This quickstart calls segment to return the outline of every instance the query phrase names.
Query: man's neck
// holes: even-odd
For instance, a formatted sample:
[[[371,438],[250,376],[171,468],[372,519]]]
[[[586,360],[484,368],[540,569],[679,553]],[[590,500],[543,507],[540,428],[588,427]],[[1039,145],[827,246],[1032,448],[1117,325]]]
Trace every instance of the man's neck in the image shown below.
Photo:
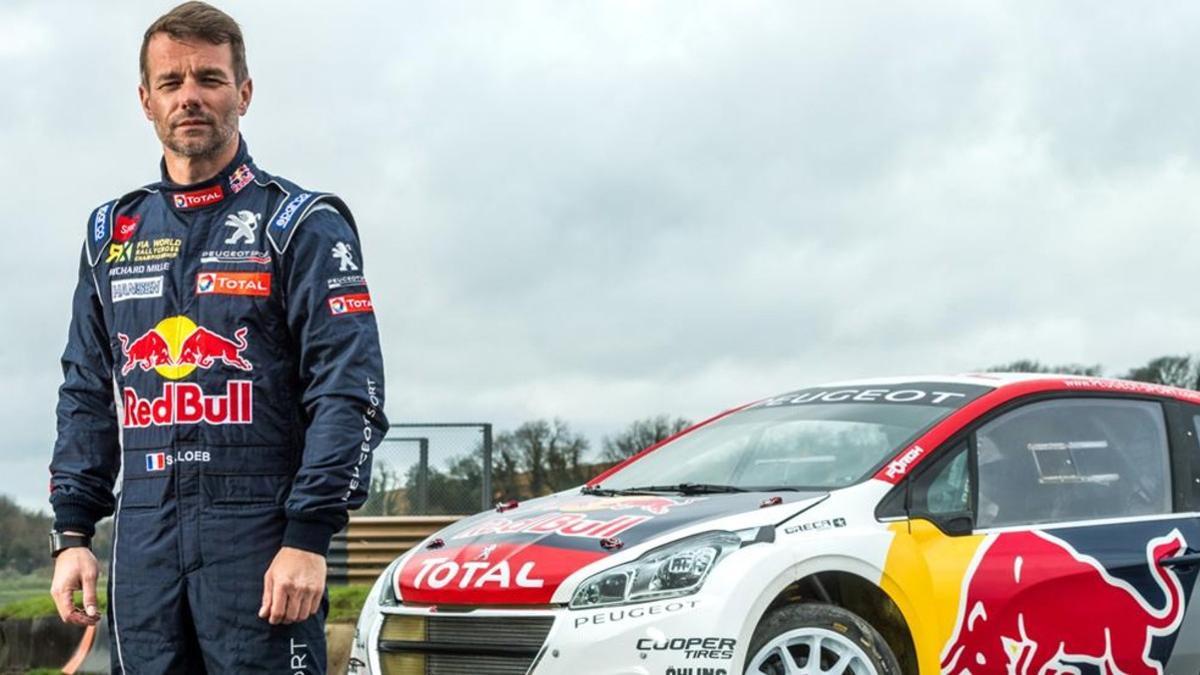
[[[164,147],[164,160],[168,175],[173,183],[183,185],[189,185],[205,181],[212,178],[231,162],[236,155],[239,147],[238,138],[236,134],[227,144],[218,151],[210,155],[190,157],[176,154]]]

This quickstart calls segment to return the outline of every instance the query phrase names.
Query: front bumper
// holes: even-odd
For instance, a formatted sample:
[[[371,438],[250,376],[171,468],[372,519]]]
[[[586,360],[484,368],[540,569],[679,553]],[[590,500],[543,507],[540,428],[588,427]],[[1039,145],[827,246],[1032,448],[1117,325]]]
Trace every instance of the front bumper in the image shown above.
[[[668,600],[586,610],[571,610],[561,607],[530,609],[479,609],[467,612],[451,612],[434,608],[385,608],[362,617],[354,655],[363,666],[350,673],[380,675],[603,675],[697,674],[732,675],[744,654],[738,633],[742,617],[722,603],[701,594]]]

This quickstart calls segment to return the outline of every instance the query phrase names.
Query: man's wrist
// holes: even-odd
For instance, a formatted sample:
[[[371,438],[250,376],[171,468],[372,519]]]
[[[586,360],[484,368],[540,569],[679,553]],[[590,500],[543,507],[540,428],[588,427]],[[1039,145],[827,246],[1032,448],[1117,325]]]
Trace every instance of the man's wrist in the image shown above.
[[[327,555],[331,538],[339,528],[332,524],[317,520],[305,520],[292,518],[287,522],[282,542],[282,546],[300,549],[314,553],[323,557]]]
[[[91,537],[81,533],[69,531],[67,532],[51,531],[49,537],[49,541],[51,557],[55,558],[63,551],[70,548],[91,548]]]

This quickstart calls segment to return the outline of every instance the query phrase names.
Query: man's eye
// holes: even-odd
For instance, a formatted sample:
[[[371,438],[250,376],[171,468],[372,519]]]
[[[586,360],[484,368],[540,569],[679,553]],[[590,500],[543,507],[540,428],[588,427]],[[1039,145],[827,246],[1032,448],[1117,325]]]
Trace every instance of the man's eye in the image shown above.
[[[179,81],[167,81],[161,83],[159,87],[161,89],[173,89],[179,86]]]

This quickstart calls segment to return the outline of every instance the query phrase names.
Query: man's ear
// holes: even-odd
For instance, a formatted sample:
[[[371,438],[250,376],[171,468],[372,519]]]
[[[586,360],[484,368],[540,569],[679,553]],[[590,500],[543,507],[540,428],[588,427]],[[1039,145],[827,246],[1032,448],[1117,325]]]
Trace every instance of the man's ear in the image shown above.
[[[239,87],[239,115],[245,116],[251,101],[253,92],[253,79],[248,77]]]
[[[139,100],[144,114],[147,119],[154,122],[154,117],[149,104],[149,93],[144,84],[139,84],[138,91]]]

